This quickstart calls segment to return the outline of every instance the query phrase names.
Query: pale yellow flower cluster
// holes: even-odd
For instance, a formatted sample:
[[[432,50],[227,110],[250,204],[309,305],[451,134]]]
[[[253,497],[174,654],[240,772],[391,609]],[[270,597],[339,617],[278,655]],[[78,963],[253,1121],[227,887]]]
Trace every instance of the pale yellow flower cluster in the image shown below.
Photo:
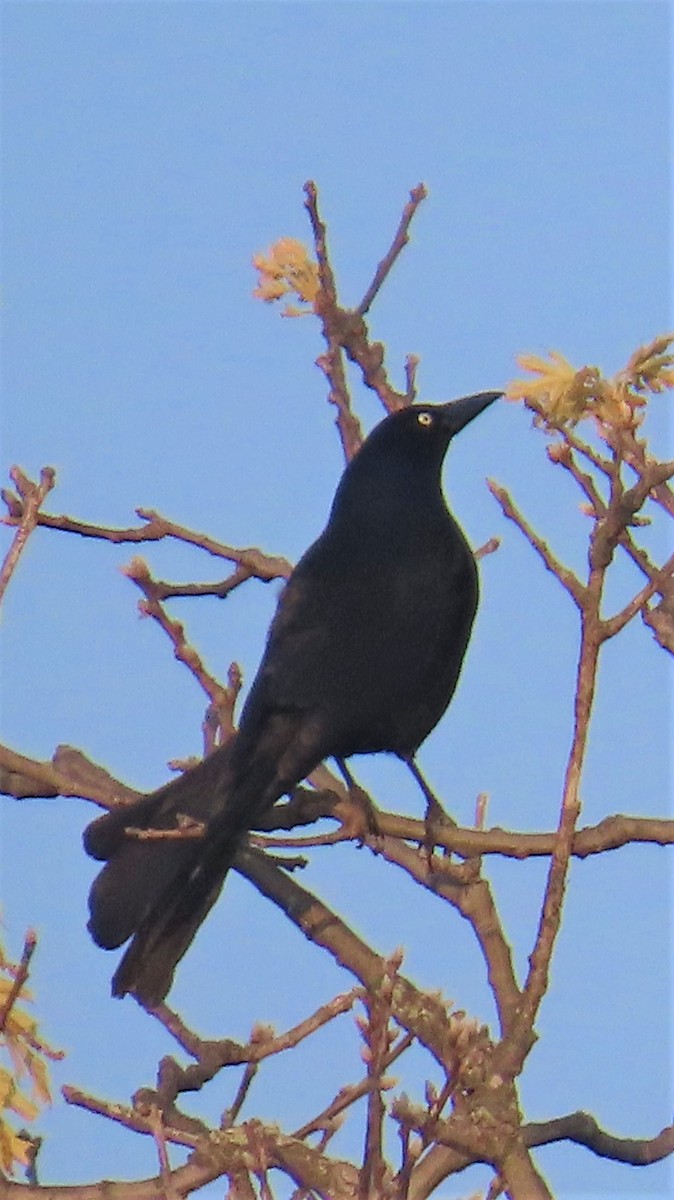
[[[286,305],[283,316],[299,316],[314,311],[314,304],[320,288],[317,263],[310,258],[304,245],[296,239],[287,237],[279,239],[266,254],[258,254],[253,257],[253,265],[259,273],[259,283],[252,293],[255,297],[269,303],[276,301],[285,295],[294,294],[308,308],[299,308],[293,305]]]
[[[51,1048],[40,1037],[36,1020],[28,1014],[24,1003],[31,998],[24,987],[19,998],[15,1000],[15,969],[10,968],[0,944],[0,1014],[1,1018],[0,1049],[7,1066],[0,1060],[0,1170],[11,1175],[17,1165],[27,1166],[32,1143],[17,1131],[12,1118],[17,1118],[24,1123],[30,1123],[37,1117],[41,1106],[51,1100],[47,1059],[62,1058],[62,1053]]]
[[[521,399],[535,408],[540,419],[551,428],[573,425],[585,417],[592,416],[603,425],[618,429],[635,429],[641,423],[648,393],[657,393],[674,386],[674,355],[671,351],[674,334],[665,334],[633,352],[625,369],[612,377],[605,378],[598,367],[588,366],[577,369],[559,352],[551,351],[547,359],[531,354],[517,356],[518,365],[531,372],[534,378],[514,380],[507,388],[506,397],[513,400]]]

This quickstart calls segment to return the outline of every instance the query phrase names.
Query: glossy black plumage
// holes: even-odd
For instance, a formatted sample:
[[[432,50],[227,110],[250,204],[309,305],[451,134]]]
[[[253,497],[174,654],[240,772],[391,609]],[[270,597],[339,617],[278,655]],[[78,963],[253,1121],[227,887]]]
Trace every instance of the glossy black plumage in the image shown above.
[[[84,846],[93,857],[108,860],[91,889],[89,929],[97,943],[110,949],[132,939],[113,980],[114,995],[131,991],[150,1004],[162,999],[170,988],[175,967],[218,894],[242,836],[275,801],[293,789],[322,759],[387,750],[409,760],[444,713],[456,686],[479,598],[474,556],[441,495],[441,467],[451,438],[500,394],[491,391],[443,405],[419,405],[391,415],[377,426],[343,474],[324,532],[299,561],[281,596],[260,667],[241,715],[239,737],[197,766],[130,808],[112,811],[89,825]],[[125,835],[126,826],[175,829],[179,813],[208,824],[202,839],[138,841]]]

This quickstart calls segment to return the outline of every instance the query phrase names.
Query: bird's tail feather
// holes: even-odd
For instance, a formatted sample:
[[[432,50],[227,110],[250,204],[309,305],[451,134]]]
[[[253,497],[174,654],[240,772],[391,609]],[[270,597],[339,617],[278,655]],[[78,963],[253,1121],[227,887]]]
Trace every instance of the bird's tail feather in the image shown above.
[[[295,781],[304,777],[324,755],[319,730],[303,721],[302,710],[276,713],[260,728],[252,721],[245,732],[173,781],[129,806],[118,808],[94,821],[85,832],[84,843],[88,854],[106,863],[91,888],[89,929],[96,943],[109,950],[132,938],[113,980],[113,994],[122,995],[130,990],[149,1005],[159,1002],[167,993],[177,964],[219,894],[242,838],[259,814],[274,803]],[[186,828],[188,821],[199,823],[203,828]]]
[[[170,986],[175,967],[219,893],[235,853],[242,827],[233,813],[229,824],[225,817],[231,775],[229,747],[224,747],[194,768],[134,804],[118,808],[97,819],[85,830],[84,843],[88,853],[106,864],[91,888],[89,930],[98,945],[110,950],[133,938],[113,981],[113,994],[121,995],[130,990],[150,1004],[162,999]],[[138,838],[136,831],[167,831],[174,836]],[[184,818],[204,824],[203,830],[186,831]],[[217,835],[209,826],[217,816]]]
[[[160,899],[137,928],[112,980],[112,994],[119,997],[131,991],[147,1004],[154,1005],[163,1000],[171,986],[176,966],[189,946],[210,909],[217,899],[236,852],[238,838],[234,835],[218,846],[211,843],[206,856],[201,856],[198,862],[189,864],[172,879],[170,889],[164,891]]]

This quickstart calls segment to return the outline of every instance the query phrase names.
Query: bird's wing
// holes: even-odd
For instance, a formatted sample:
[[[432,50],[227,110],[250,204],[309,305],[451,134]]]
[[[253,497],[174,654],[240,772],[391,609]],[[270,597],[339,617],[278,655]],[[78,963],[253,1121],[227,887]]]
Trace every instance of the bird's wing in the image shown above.
[[[350,726],[390,707],[414,704],[433,678],[445,676],[442,664],[453,654],[454,643],[462,645],[474,613],[476,593],[475,568],[469,551],[457,556],[455,541],[436,542],[428,555],[421,544],[414,551],[411,571],[401,571],[395,538],[380,547],[350,542],[348,561],[342,557],[343,542],[328,529],[301,560],[283,592],[268,637],[266,649],[242,717],[243,725],[256,714],[282,709],[328,712],[336,723],[340,714],[347,714]]]

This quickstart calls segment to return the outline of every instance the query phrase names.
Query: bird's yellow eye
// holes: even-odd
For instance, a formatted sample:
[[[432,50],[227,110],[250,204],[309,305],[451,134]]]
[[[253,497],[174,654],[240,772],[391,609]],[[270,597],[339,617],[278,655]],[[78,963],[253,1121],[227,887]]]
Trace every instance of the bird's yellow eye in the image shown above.
[[[417,416],[417,420],[420,425],[427,427],[431,426],[433,422],[433,418],[431,414],[427,412],[420,412]]]

